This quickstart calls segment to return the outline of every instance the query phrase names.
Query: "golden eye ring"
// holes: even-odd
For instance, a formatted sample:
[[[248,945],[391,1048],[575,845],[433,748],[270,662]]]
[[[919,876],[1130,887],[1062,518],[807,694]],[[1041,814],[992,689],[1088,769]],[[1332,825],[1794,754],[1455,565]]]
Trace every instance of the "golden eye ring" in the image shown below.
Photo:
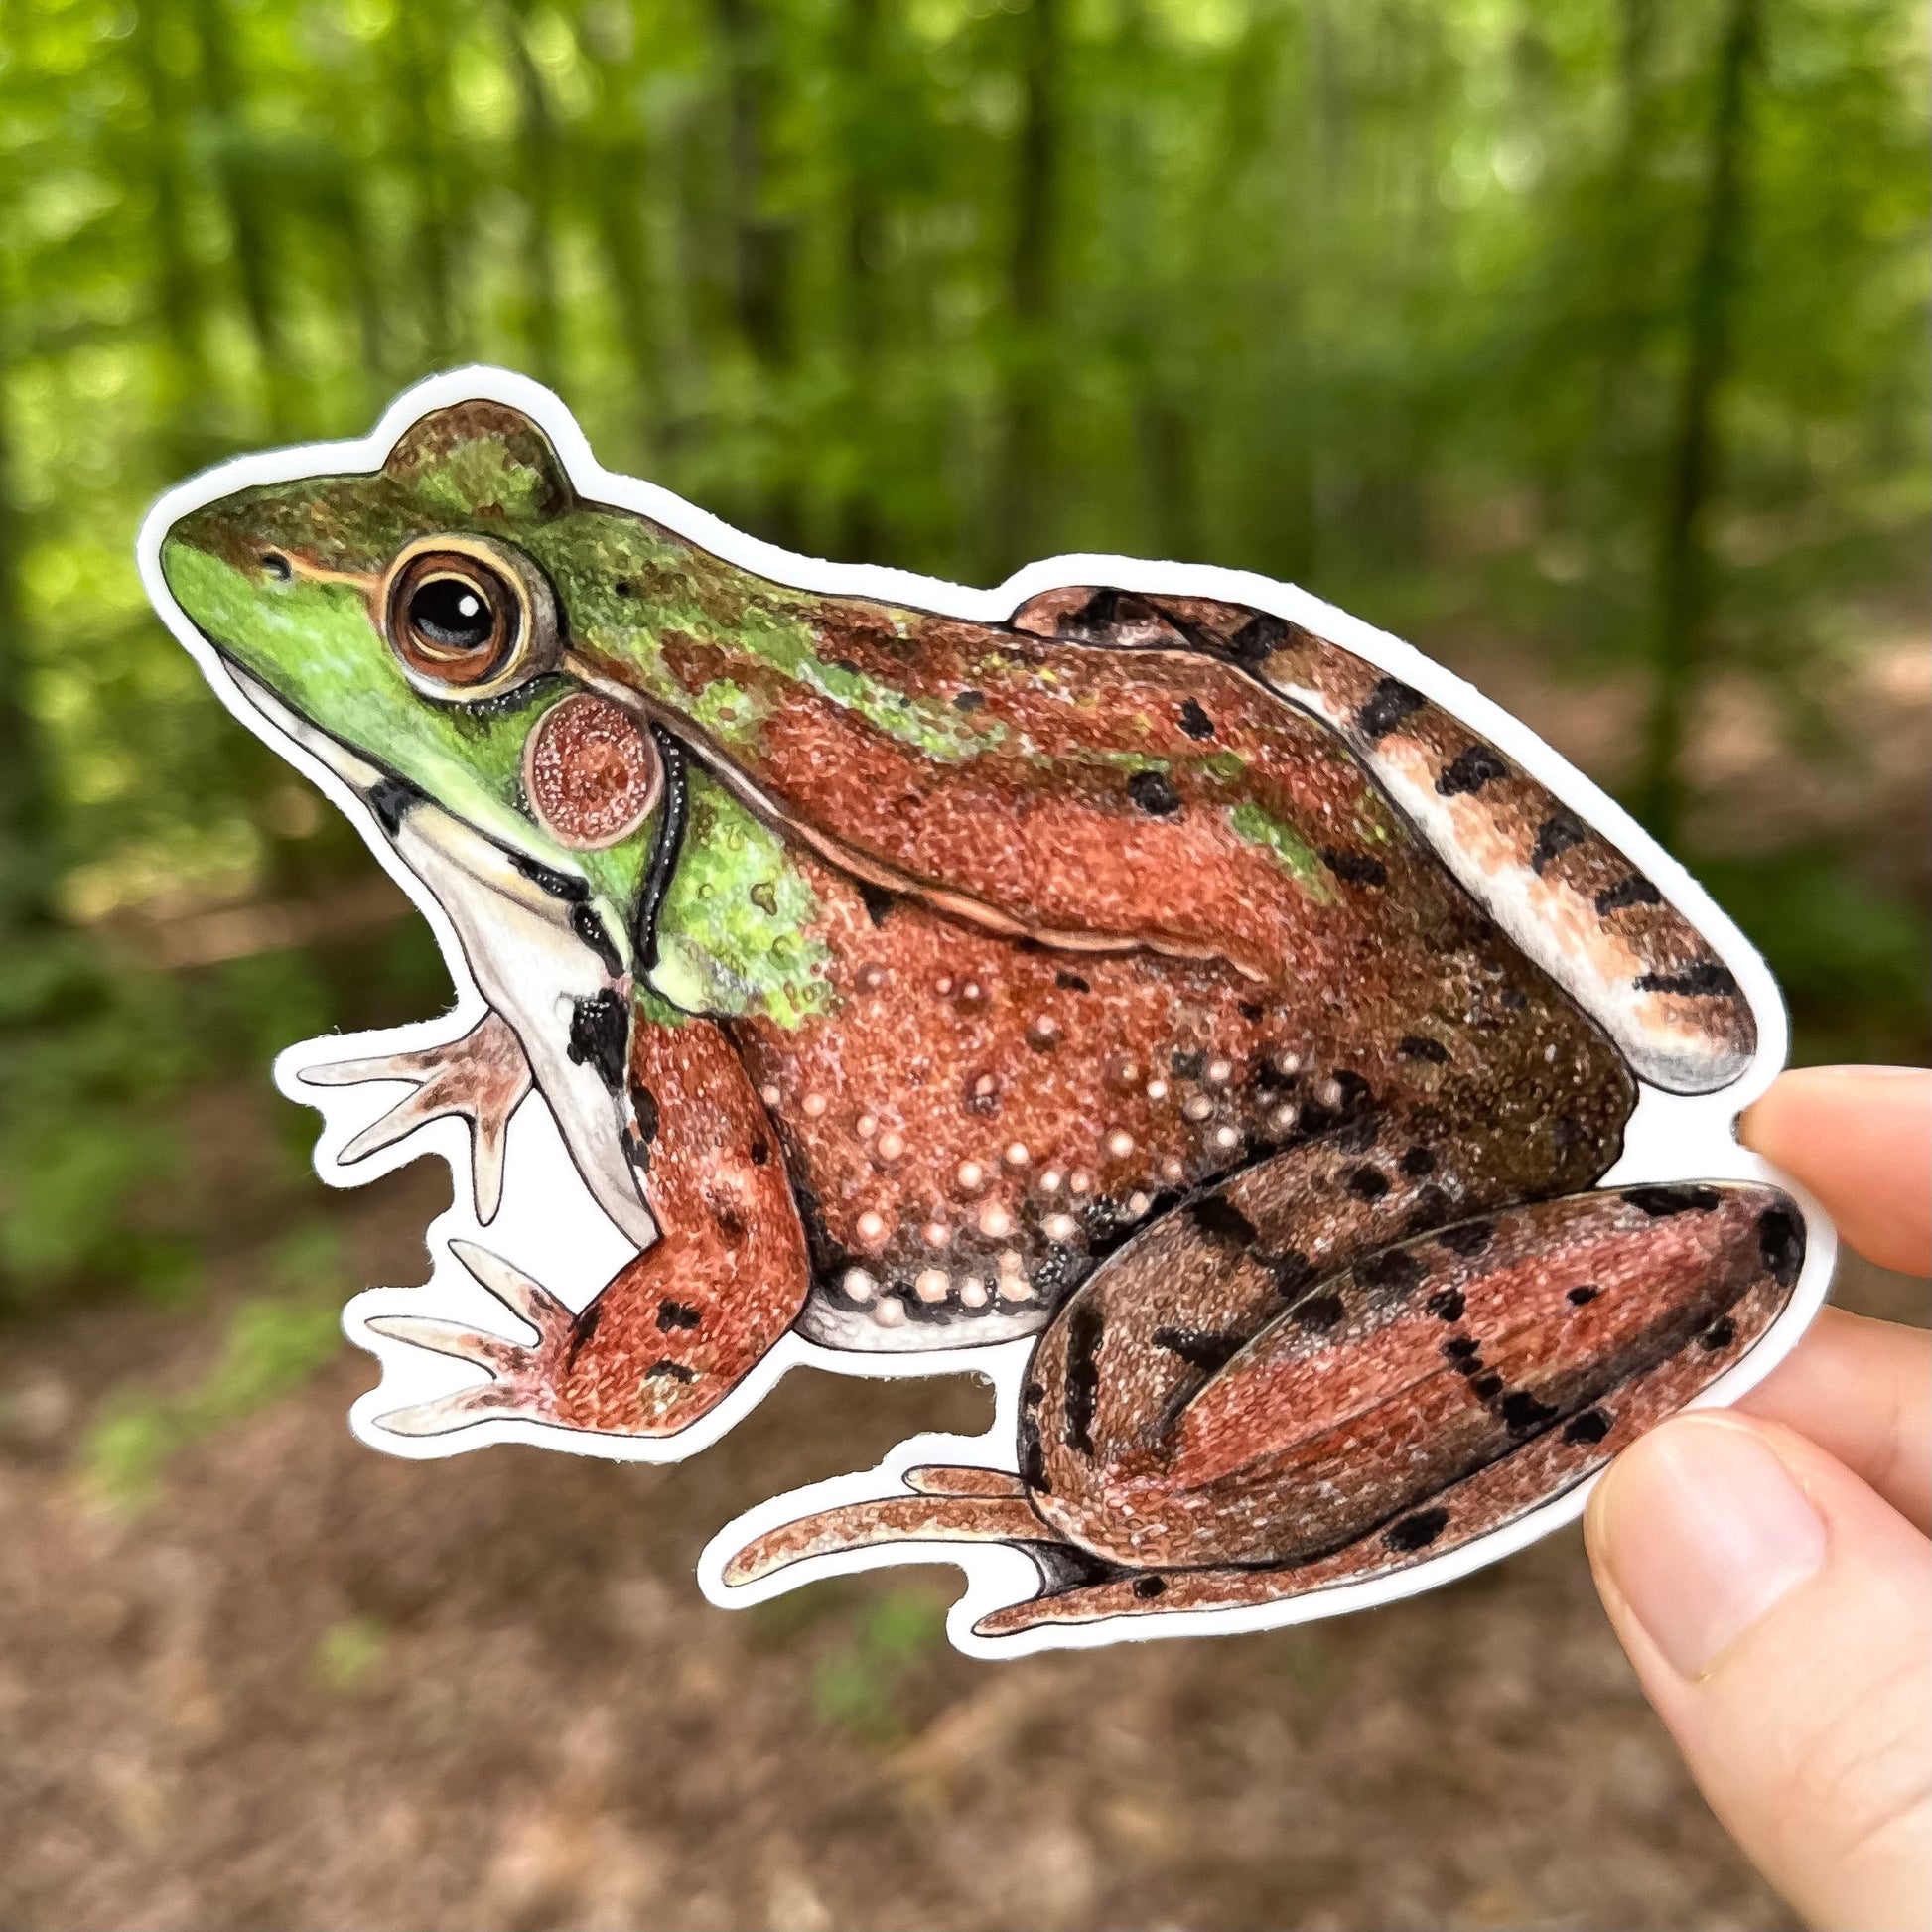
[[[420,538],[405,546],[391,563],[378,593],[383,632],[407,680],[424,695],[472,705],[497,696],[554,667],[562,653],[555,596],[544,573],[521,552],[508,545],[465,534]]]

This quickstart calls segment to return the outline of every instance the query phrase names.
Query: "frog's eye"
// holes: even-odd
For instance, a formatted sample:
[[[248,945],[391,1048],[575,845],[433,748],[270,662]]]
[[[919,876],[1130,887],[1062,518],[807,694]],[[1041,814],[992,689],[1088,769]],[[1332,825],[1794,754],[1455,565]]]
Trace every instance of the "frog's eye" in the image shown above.
[[[417,688],[433,696],[470,704],[494,697],[553,667],[561,651],[555,600],[546,577],[527,557],[507,546],[465,535],[418,540],[405,548],[391,564],[381,595],[385,633],[406,675]]]

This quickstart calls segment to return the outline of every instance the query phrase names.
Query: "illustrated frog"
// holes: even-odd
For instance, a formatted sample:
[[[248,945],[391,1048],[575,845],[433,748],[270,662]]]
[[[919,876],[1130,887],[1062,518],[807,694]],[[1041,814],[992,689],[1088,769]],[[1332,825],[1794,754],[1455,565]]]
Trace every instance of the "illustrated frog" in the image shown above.
[[[460,1042],[312,1072],[315,1082],[410,1081],[411,1096],[343,1152],[351,1162],[447,1113],[471,1121],[478,1219],[497,1210],[507,1119],[534,1088],[599,1205],[638,1251],[580,1311],[476,1243],[459,1258],[529,1330],[519,1340],[410,1314],[368,1326],[474,1366],[484,1379],[381,1418],[402,1437],[515,1417],[604,1436],[672,1436],[712,1410],[791,1329],[832,1351],[944,1351],[1034,1337],[1011,1467],[912,1469],[901,1493],[824,1511],[757,1538],[726,1572],[738,1584],[807,1556],[911,1538],[1005,1541],[1035,1558],[1042,1589],[981,1629],[1270,1601],[1396,1570],[1471,1542],[1561,1494],[1741,1358],[1787,1303],[1806,1252],[1803,1214],[1775,1187],[1720,1180],[1603,1188],[1640,1091],[1714,1093],[1744,1073],[1757,1045],[1752,1007],[1706,938],[1615,846],[1460,719],[1359,655],[1260,608],[1083,584],[1045,591],[995,623],[775,582],[637,510],[583,497],[538,422],[502,402],[472,399],[422,414],[374,471],[244,487],[178,518],[159,550],[167,590],[248,701],[343,780],[447,913],[489,1012]]]

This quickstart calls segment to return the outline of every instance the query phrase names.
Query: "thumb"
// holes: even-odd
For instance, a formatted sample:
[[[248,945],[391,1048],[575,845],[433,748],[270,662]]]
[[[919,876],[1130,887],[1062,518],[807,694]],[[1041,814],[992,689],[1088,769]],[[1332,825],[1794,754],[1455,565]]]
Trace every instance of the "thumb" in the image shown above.
[[[1932,1923],[1932,1544],[1845,1467],[1791,1430],[1732,1413],[1681,1415],[1637,1442],[1605,1473],[1590,1501],[1586,1535],[1608,1612],[1651,1701],[1671,1730],[1714,1811],[1755,1863],[1812,1925],[1874,1932]]]

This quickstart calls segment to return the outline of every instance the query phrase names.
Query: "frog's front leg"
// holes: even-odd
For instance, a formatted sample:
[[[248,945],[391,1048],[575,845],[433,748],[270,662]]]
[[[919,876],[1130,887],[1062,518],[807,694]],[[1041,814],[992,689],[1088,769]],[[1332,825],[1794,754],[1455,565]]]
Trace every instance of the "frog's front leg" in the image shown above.
[[[532,1076],[522,1045],[509,1026],[492,1010],[462,1038],[423,1049],[306,1068],[298,1077],[308,1086],[348,1086],[376,1082],[409,1081],[415,1090],[348,1142],[336,1158],[340,1165],[350,1165],[402,1139],[433,1119],[453,1115],[467,1119],[472,1129],[474,1193],[479,1221],[492,1221],[501,1202],[504,1142],[510,1118],[532,1087]]]
[[[772,1346],[802,1309],[809,1286],[808,1251],[775,1139],[730,1042],[709,1021],[655,1024],[640,1018],[632,1030],[628,1085],[638,1133],[633,1157],[659,1238],[616,1275],[580,1314],[503,1261],[464,1243],[458,1258],[537,1335],[528,1344],[423,1317],[387,1316],[370,1320],[372,1330],[466,1360],[488,1371],[488,1382],[378,1419],[398,1435],[435,1435],[491,1417],[517,1416],[599,1434],[665,1435],[681,1430],[713,1408]]]

